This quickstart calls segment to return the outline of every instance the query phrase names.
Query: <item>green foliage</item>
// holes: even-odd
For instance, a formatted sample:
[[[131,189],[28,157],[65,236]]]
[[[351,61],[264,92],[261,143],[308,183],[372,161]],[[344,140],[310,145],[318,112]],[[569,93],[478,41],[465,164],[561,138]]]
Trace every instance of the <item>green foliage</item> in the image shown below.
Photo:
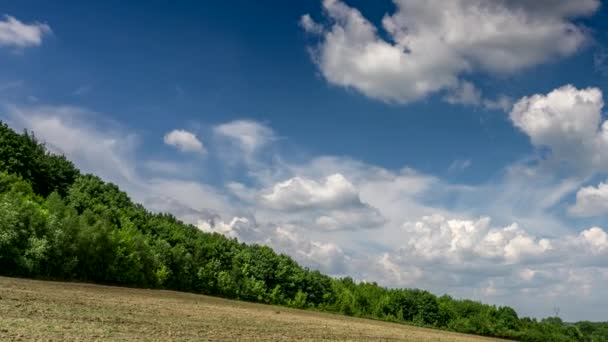
[[[306,293],[299,290],[296,294],[295,298],[289,303],[292,307],[299,308],[306,308],[307,304],[307,295]]]
[[[5,124],[0,121],[0,170],[20,176],[31,184],[35,192],[44,197],[55,191],[64,196],[69,187],[79,175],[79,171],[74,166],[74,165],[63,156],[56,155],[49,153],[43,145],[39,143],[33,134],[26,132],[22,134],[18,134],[12,130]]]
[[[0,122],[0,274],[6,275],[86,281],[141,287],[169,289],[202,293],[250,301],[337,312],[342,314],[438,327],[461,332],[509,338],[524,341],[608,341],[608,324],[587,322],[568,324],[557,318],[548,318],[541,321],[519,317],[512,308],[492,306],[469,300],[457,300],[446,295],[438,297],[426,291],[415,289],[386,289],[374,283],[357,283],[350,278],[335,279],[300,266],[288,256],[276,254],[269,246],[246,245],[220,235],[205,233],[166,214],[153,214],[133,202],[117,186],[104,182],[94,175],[82,175],[64,158],[48,153],[31,133],[17,134]]]

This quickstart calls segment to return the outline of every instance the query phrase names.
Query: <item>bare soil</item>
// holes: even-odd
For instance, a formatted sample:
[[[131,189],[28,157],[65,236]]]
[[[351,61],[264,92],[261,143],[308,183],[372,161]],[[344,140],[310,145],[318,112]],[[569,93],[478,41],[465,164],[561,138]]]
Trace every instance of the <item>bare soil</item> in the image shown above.
[[[227,300],[213,297],[170,291],[135,289],[87,284],[29,280],[0,277],[0,341],[96,341],[101,340],[124,341],[421,341],[465,342],[470,341],[499,341],[493,339],[385,322],[348,317],[344,316]]]

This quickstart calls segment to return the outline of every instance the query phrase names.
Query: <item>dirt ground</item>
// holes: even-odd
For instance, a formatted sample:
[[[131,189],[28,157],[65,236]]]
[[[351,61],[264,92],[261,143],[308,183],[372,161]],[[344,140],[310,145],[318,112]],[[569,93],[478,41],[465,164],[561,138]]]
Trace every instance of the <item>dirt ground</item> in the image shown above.
[[[475,341],[499,341],[491,339],[391,323],[264,305],[246,303],[199,295],[168,291],[134,289],[86,284],[39,281],[0,277],[0,341],[92,341],[101,340],[124,341],[347,341],[450,341],[456,342]]]

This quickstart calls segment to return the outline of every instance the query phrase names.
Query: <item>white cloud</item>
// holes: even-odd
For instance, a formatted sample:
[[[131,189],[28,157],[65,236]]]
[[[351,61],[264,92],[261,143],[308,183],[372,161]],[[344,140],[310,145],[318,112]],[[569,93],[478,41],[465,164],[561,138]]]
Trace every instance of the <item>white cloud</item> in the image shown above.
[[[458,87],[463,74],[475,71],[483,71],[495,74],[512,73],[550,60],[557,57],[569,56],[577,51],[587,39],[584,29],[572,23],[571,19],[593,14],[599,6],[599,0],[585,0],[574,6],[567,0],[552,1],[544,7],[531,2],[502,0],[490,2],[479,0],[432,1],[394,0],[397,9],[394,14],[384,16],[381,27],[388,33],[389,40],[382,38],[377,28],[364,17],[361,12],[338,0],[323,0],[323,8],[330,21],[328,28],[323,29],[306,14],[301,18],[301,25],[304,29],[322,36],[322,41],[312,49],[312,55],[322,74],[329,83],[357,90],[370,97],[390,102],[405,103],[417,100],[439,91]],[[469,92],[467,101],[478,101],[475,94]]]
[[[515,263],[528,256],[539,256],[551,250],[552,246],[550,241],[546,239],[537,239],[521,229],[515,224],[500,228],[492,228],[488,217],[473,220],[447,219],[441,215],[424,216],[420,221],[404,223],[404,230],[409,238],[404,247],[405,253],[431,261],[439,261],[452,264],[457,263],[470,262],[477,258],[494,260],[498,262]]]
[[[271,189],[263,190],[261,196],[262,204],[275,211],[279,211],[284,215],[288,216],[287,221],[291,223],[298,222],[302,225],[327,230],[338,230],[342,229],[353,230],[381,227],[385,221],[378,210],[361,201],[358,191],[354,185],[340,173],[328,175],[322,182],[302,177],[294,177],[285,181],[276,183]]]
[[[164,140],[165,144],[173,146],[184,152],[194,152],[203,154],[207,152],[201,141],[197,138],[195,134],[185,130],[179,129],[175,129],[168,133],[164,136]]]
[[[218,125],[214,128],[214,132],[219,135],[227,138],[233,141],[241,148],[243,152],[250,154],[256,151],[276,139],[274,132],[268,127],[258,122],[250,120],[237,120]]]
[[[48,25],[39,23],[26,24],[11,16],[5,15],[3,20],[0,20],[0,46],[19,48],[23,48],[37,46],[41,45],[43,36],[51,33],[51,29]]]
[[[538,0],[534,1],[522,0],[510,0],[509,3],[515,8],[526,8],[538,15],[544,15],[552,17],[555,16],[566,18],[571,18],[590,15],[597,11],[600,6],[600,1],[594,0],[581,0],[576,2],[559,0]]]
[[[608,184],[604,183],[600,183],[597,187],[590,186],[581,188],[576,195],[576,202],[573,206],[569,208],[569,212],[573,215],[578,216],[599,216],[608,214]]]
[[[330,208],[349,206],[353,204],[361,204],[358,193],[354,186],[342,175],[338,173],[327,177],[322,184],[310,179],[295,177],[285,181],[275,184],[271,191],[261,196],[269,206],[279,209],[303,209],[320,206]]]
[[[314,34],[321,34],[324,30],[323,26],[315,22],[314,21],[309,14],[306,14],[301,17],[300,22],[300,26],[307,32]]]
[[[597,254],[604,252],[608,252],[608,234],[602,229],[598,227],[593,227],[580,233],[580,239],[582,239],[586,245],[590,246],[592,253]]]
[[[549,169],[564,172],[573,171],[579,176],[568,181],[551,203],[554,203],[572,190],[572,186],[578,186],[585,180],[597,174],[605,174],[608,170],[608,121],[603,119],[602,111],[604,106],[603,94],[599,88],[589,88],[579,89],[567,84],[546,94],[538,94],[521,98],[513,107],[510,117],[514,125],[530,137],[532,144],[539,149],[546,149],[551,153],[540,159],[541,165],[549,163]],[[589,186],[580,188],[577,193],[575,204],[568,208],[568,212],[574,216],[584,217],[599,216],[608,213],[608,184],[600,183],[597,187]],[[547,173],[541,174],[542,169],[530,170],[546,178],[551,176]],[[560,190],[556,185],[555,190]]]
[[[529,136],[534,146],[548,148],[552,151],[551,158],[556,161],[567,163],[574,167],[589,170],[594,170],[608,166],[608,156],[606,148],[608,144],[608,122],[601,122],[602,118],[601,111],[604,104],[601,90],[597,88],[578,89],[570,85],[567,85],[552,91],[545,95],[541,94],[521,98],[513,107],[510,117],[515,126]]]

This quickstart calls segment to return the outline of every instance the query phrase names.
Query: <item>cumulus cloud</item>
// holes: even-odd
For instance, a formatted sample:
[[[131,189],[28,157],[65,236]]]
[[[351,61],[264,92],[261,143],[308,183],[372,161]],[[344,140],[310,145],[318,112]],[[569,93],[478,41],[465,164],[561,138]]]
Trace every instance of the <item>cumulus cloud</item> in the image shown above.
[[[593,227],[576,234],[542,238],[532,234],[516,224],[502,227],[492,226],[489,218],[472,219],[452,218],[435,215],[404,224],[403,247],[384,253],[385,266],[378,268],[386,273],[381,277],[402,286],[408,286],[413,282],[407,277],[400,282],[397,275],[401,273],[415,277],[414,284],[425,284],[425,288],[440,292],[449,287],[449,293],[456,296],[477,297],[481,295],[486,300],[499,301],[501,297],[524,312],[542,312],[551,308],[540,301],[534,307],[525,305],[526,301],[542,298],[552,303],[569,304],[569,315],[593,317],[584,307],[570,301],[570,297],[580,300],[605,300],[600,293],[608,270],[605,259],[608,255],[608,233],[600,227]]]
[[[338,173],[328,176],[322,184],[310,179],[295,177],[285,181],[275,184],[270,192],[261,196],[269,206],[279,209],[303,209],[321,206],[331,208],[361,204],[358,193],[354,186],[342,175]]]
[[[582,188],[577,192],[575,204],[569,208],[569,212],[573,215],[578,216],[599,216],[608,214],[608,184],[602,182],[596,187],[591,186]]]
[[[290,213],[292,222],[301,222],[307,226],[310,222],[313,227],[329,230],[347,229],[352,230],[364,228],[380,228],[385,221],[378,210],[361,201],[358,191],[352,183],[341,174],[337,173],[328,176],[321,182],[306,178],[294,177],[285,181],[276,183],[271,189],[263,191],[261,197],[263,204],[271,209]]]
[[[420,221],[404,223],[404,230],[409,237],[404,248],[406,252],[426,260],[435,261],[440,260],[446,263],[459,263],[468,262],[477,258],[491,259],[501,262],[515,263],[528,256],[539,256],[551,250],[553,245],[546,239],[538,239],[530,235],[515,224],[506,227],[494,228],[490,226],[490,219],[486,217],[474,220],[447,219],[441,215],[424,216]]]
[[[201,141],[197,138],[195,134],[185,130],[180,129],[176,129],[169,132],[164,136],[164,140],[165,144],[176,147],[178,149],[184,152],[194,152],[203,154],[207,152]]]
[[[51,28],[46,24],[36,23],[26,24],[11,16],[5,15],[3,19],[0,22],[0,46],[19,48],[35,47],[41,45],[43,36],[51,33]]]
[[[601,111],[604,104],[601,90],[597,88],[578,89],[570,85],[567,85],[552,91],[547,94],[538,94],[522,98],[516,102],[510,114],[510,118],[515,126],[530,137],[532,144],[537,147],[550,149],[552,159],[569,164],[574,167],[595,170],[608,166],[608,157],[606,148],[608,144],[608,122],[602,122],[602,116]]]
[[[602,229],[598,227],[593,227],[580,233],[578,240],[585,246],[590,248],[591,252],[595,254],[599,254],[604,252],[608,252],[608,234]]]
[[[608,120],[604,120],[602,112],[604,103],[602,91],[598,88],[590,88],[578,89],[571,85],[567,85],[556,89],[546,94],[538,94],[522,98],[514,105],[510,115],[513,124],[528,136],[535,147],[548,150],[549,154],[542,162],[552,162],[559,166],[559,170],[570,169],[581,175],[580,180],[573,184],[580,184],[583,179],[599,174],[604,174],[608,169]],[[567,209],[572,216],[586,217],[599,216],[608,213],[608,185],[603,182],[596,186],[588,186],[580,188],[576,194],[576,202]],[[569,185],[561,196],[572,190]]]
[[[316,22],[307,14],[302,17],[300,25],[310,33],[321,35],[322,41],[311,49],[313,59],[328,83],[354,89],[370,97],[389,102],[405,103],[417,100],[439,91],[458,88],[462,74],[478,71],[499,74],[513,73],[558,57],[568,56],[576,52],[587,40],[585,30],[573,23],[573,19],[593,14],[600,5],[598,0],[584,0],[574,6],[567,0],[552,1],[544,6],[536,2],[499,0],[490,2],[481,0],[434,1],[394,0],[396,11],[391,15],[386,14],[382,21],[382,28],[388,35],[388,39],[384,39],[376,27],[358,10],[338,0],[323,0],[323,9],[329,20],[329,24],[324,26]],[[479,101],[476,94],[468,91],[466,101]]]

